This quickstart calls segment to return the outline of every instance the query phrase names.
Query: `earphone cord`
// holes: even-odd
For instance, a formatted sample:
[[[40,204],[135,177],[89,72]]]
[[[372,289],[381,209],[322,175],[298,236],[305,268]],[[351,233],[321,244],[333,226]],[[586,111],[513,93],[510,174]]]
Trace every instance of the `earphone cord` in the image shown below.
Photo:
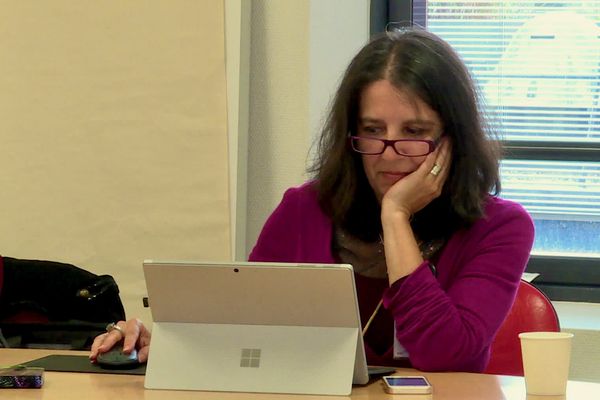
[[[382,305],[383,298],[378,303],[375,309],[369,318],[362,330],[362,336],[364,337],[371,324],[378,312]]]

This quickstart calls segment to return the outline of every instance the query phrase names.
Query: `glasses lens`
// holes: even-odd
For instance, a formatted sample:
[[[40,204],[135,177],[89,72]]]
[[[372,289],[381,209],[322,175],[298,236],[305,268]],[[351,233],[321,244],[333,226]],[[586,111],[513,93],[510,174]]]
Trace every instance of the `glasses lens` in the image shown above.
[[[416,140],[407,140],[405,141],[399,141],[395,143],[395,148],[397,152],[403,155],[412,156],[422,156],[426,155],[430,153],[430,146],[429,142]]]
[[[354,137],[352,140],[353,148],[357,151],[361,153],[370,154],[377,154],[381,153],[384,146],[383,142],[377,139],[365,138],[358,138]]]

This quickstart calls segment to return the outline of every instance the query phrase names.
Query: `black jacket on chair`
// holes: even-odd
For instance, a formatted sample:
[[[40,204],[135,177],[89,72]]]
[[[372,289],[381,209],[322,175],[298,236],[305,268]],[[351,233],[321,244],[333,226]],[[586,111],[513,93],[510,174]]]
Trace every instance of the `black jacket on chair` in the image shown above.
[[[0,256],[0,345],[7,347],[26,347],[76,349],[89,349],[94,337],[103,332],[107,323],[125,319],[125,313],[119,294],[119,288],[111,275],[97,275],[70,264],[43,260],[27,260]]]

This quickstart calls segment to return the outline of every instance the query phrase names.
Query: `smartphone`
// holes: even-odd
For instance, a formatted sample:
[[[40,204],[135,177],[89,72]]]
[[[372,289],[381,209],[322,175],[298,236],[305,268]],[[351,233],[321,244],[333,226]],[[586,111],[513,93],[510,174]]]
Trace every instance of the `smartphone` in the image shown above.
[[[432,393],[432,387],[428,380],[423,376],[399,376],[396,375],[392,376],[384,376],[383,380],[386,393],[397,394],[428,394]]]

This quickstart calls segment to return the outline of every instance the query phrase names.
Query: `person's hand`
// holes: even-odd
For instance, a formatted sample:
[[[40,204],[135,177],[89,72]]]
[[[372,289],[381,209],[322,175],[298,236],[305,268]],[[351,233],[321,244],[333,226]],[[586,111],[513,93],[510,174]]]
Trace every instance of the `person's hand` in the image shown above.
[[[146,362],[148,358],[149,346],[151,338],[151,334],[140,319],[135,318],[127,321],[120,321],[115,324],[121,329],[113,329],[109,332],[100,335],[95,338],[91,347],[91,351],[89,357],[92,362],[95,362],[98,354],[105,353],[122,340],[124,339],[123,346],[123,352],[127,354],[137,348],[139,362]]]
[[[441,194],[444,183],[446,181],[451,165],[451,144],[448,138],[443,138],[440,145],[436,150],[428,155],[423,163],[412,173],[394,184],[385,194],[382,200],[382,212],[401,212],[408,218],[422,209]]]

